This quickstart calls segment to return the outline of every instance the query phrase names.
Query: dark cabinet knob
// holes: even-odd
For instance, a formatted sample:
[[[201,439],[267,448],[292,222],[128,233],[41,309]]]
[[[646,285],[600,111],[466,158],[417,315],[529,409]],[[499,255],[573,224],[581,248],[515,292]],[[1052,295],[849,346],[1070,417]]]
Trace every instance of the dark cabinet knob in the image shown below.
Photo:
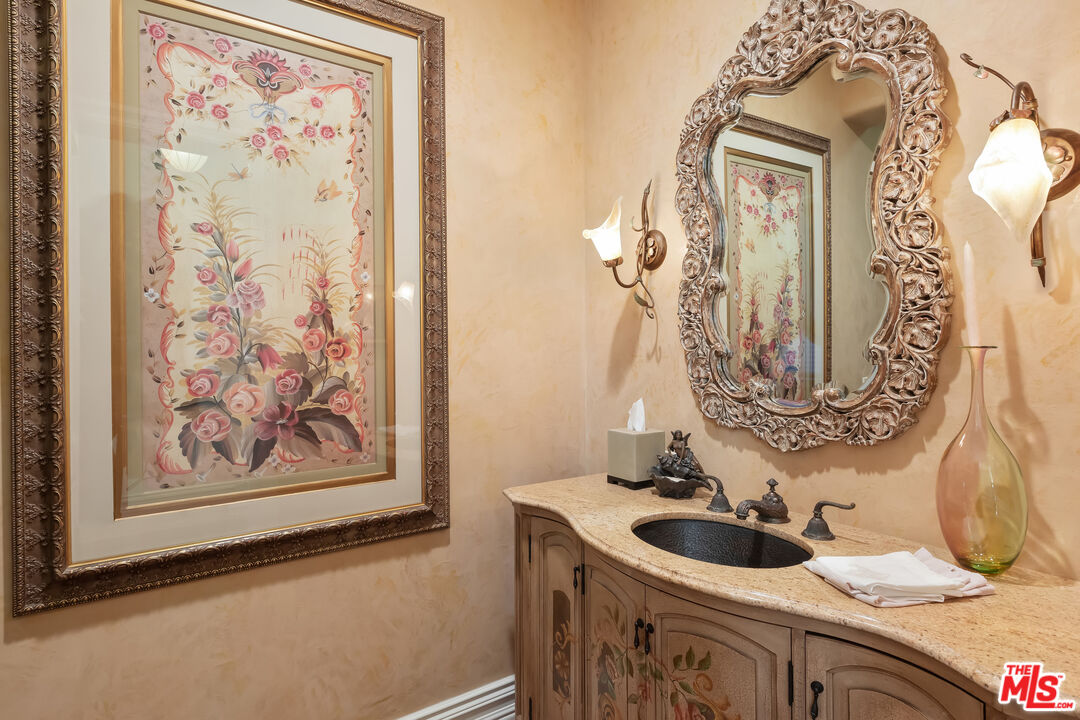
[[[639,617],[634,624],[634,630],[633,647],[636,649],[640,647],[641,642],[639,636],[639,630],[645,627],[644,621]]]
[[[578,576],[581,571],[581,566],[575,566],[573,572],[573,588],[576,589],[579,587],[579,583]]]
[[[647,655],[651,653],[651,648],[650,637],[653,632],[654,634],[654,627],[651,623],[647,623],[645,629],[644,653]]]

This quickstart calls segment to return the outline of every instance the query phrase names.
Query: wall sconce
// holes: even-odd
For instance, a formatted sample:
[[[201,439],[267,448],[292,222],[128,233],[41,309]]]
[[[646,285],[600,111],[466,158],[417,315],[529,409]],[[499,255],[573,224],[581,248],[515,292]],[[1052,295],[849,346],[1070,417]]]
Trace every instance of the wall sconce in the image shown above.
[[[1080,146],[1080,133],[1061,128],[1039,129],[1038,102],[1030,85],[1026,82],[1013,83],[994,69],[975,63],[969,54],[963,53],[961,59],[976,69],[976,77],[985,78],[992,74],[1013,89],[1010,107],[990,123],[991,133],[969,176],[969,181],[974,192],[988,203],[1003,220],[1019,241],[1030,238],[1032,266],[1037,268],[1041,282],[1045,287],[1046,261],[1044,253],[1041,215],[1047,202],[1063,196],[1080,184],[1080,172],[1075,172],[1076,151]]]
[[[666,238],[660,230],[650,228],[647,203],[651,187],[651,180],[643,192],[641,211],[642,215],[642,225],[639,229],[631,224],[633,230],[641,233],[636,250],[636,277],[632,282],[626,283],[620,278],[617,268],[623,262],[620,230],[621,218],[621,197],[617,199],[608,217],[600,227],[583,230],[583,236],[592,241],[605,267],[610,267],[617,283],[623,288],[632,289],[640,285],[642,293],[635,291],[633,297],[637,303],[645,308],[646,315],[651,319],[655,318],[655,304],[651,294],[643,281],[642,275],[644,271],[654,271],[660,267],[666,256]]]

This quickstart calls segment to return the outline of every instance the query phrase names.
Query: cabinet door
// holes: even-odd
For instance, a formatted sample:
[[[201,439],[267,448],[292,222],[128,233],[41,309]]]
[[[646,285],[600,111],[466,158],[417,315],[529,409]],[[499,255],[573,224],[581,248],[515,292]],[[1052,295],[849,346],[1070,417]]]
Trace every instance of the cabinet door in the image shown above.
[[[587,720],[608,720],[615,718],[630,720],[647,720],[651,683],[647,679],[644,650],[645,586],[606,564],[591,553],[586,556],[585,630],[586,635],[585,688],[585,716]]]
[[[825,637],[808,635],[806,639],[806,708],[812,717],[814,697],[812,683],[819,682],[822,688],[817,698],[817,720],[863,720],[867,718],[878,720],[983,720],[983,703],[939,677],[891,656],[856,645]]]
[[[582,720],[582,668],[584,652],[582,642],[582,600],[580,571],[582,556],[580,541],[568,527],[542,518],[531,517],[533,553],[530,565],[535,584],[535,597],[536,646],[523,663],[535,663],[537,684],[534,697],[534,720]]]
[[[656,682],[654,703],[656,720],[681,720],[700,717],[715,720],[789,720],[791,716],[788,681],[788,668],[791,657],[791,632],[787,628],[734,616],[679,599],[649,588],[645,597],[653,630],[650,661]]]

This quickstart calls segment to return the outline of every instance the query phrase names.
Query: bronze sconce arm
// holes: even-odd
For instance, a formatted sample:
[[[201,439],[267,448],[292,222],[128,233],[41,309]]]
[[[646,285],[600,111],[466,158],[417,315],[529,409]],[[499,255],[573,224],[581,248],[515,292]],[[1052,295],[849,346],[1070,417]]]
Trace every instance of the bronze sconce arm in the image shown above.
[[[655,302],[643,279],[643,272],[657,270],[666,258],[666,239],[663,233],[657,229],[651,228],[648,211],[648,199],[651,189],[651,180],[643,192],[641,207],[642,218],[640,227],[636,227],[631,223],[632,230],[641,234],[636,247],[636,276],[631,282],[622,281],[617,268],[624,262],[620,249],[615,257],[604,259],[599,242],[596,247],[601,253],[604,266],[610,267],[617,284],[626,289],[633,289],[640,286],[641,290],[633,293],[634,300],[645,309],[646,315],[651,319],[655,319]],[[617,202],[615,209],[604,226],[593,231],[586,231],[586,237],[603,229],[615,233],[617,243],[619,215]]]
[[[651,294],[643,280],[643,272],[657,270],[666,257],[666,239],[662,232],[654,228],[650,228],[647,202],[651,187],[651,180],[643,192],[641,208],[642,220],[641,227],[635,227],[632,220],[631,225],[633,231],[641,233],[636,249],[636,278],[627,284],[620,278],[617,268],[623,261],[622,257],[603,262],[605,266],[611,267],[616,282],[622,287],[632,289],[636,286],[641,286],[641,294],[634,292],[634,300],[645,308],[646,315],[651,319],[655,317],[655,303]]]
[[[1080,172],[1074,172],[1076,165],[1076,153],[1080,146],[1080,133],[1062,128],[1039,129],[1042,146],[1042,155],[1052,178],[1046,198],[1047,202],[1063,196],[1080,184]],[[1038,101],[1031,85],[1024,81],[1013,83],[997,70],[975,62],[968,53],[959,55],[965,63],[977,69],[976,76],[983,79],[993,74],[1013,90],[1009,108],[996,117],[990,124],[991,133],[1007,120],[1019,119],[1030,120],[1039,128]],[[1041,212],[1034,224],[1030,237],[1031,263],[1038,271],[1042,285],[1046,285],[1046,262],[1043,238],[1042,219]]]

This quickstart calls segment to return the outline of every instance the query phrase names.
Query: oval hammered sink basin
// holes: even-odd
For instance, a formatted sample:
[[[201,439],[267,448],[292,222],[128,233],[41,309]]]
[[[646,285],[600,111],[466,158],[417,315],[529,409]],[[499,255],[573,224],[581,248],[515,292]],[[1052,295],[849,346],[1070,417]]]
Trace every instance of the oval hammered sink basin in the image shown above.
[[[654,547],[685,557],[714,564],[750,568],[778,568],[796,565],[811,558],[812,554],[798,545],[767,533],[744,526],[697,519],[674,518],[646,522],[632,529],[636,536]]]

